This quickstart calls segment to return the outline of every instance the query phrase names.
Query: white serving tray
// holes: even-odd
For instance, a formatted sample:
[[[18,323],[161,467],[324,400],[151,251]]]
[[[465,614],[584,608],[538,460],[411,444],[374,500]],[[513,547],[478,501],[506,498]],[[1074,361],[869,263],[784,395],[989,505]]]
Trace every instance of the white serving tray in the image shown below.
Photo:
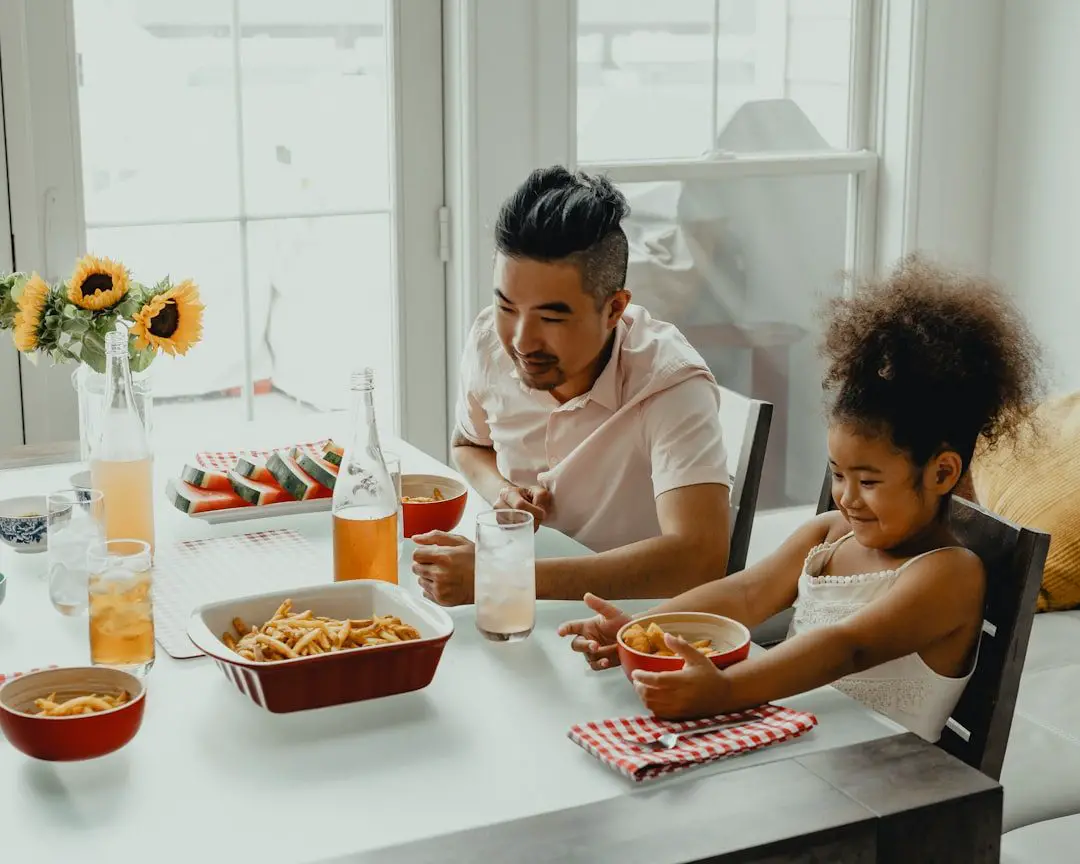
[[[329,512],[332,507],[332,497],[302,501],[290,501],[273,504],[242,507],[211,511],[195,514],[189,514],[190,518],[196,519],[211,524],[224,524],[285,516],[293,516],[321,512]]]

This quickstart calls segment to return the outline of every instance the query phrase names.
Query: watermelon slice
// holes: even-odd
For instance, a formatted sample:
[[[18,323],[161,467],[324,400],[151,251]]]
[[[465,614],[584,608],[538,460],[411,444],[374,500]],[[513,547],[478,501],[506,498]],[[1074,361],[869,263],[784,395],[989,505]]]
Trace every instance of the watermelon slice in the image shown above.
[[[320,484],[332,491],[334,487],[339,471],[339,466],[332,463],[323,458],[318,457],[302,450],[296,450],[294,455],[299,466]]]
[[[170,479],[167,484],[166,495],[169,501],[179,510],[190,515],[214,511],[249,506],[247,502],[234,491],[210,490],[199,488],[181,479]]]
[[[329,488],[321,485],[299,465],[294,455],[295,449],[291,452],[279,451],[274,453],[267,459],[266,466],[280,486],[297,500],[309,500],[330,497],[332,493]]]
[[[265,458],[245,454],[238,458],[235,465],[235,473],[259,483],[270,484],[275,484],[274,477],[267,468]]]
[[[292,500],[291,496],[275,482],[265,483],[242,476],[235,470],[228,473],[235,494],[242,498],[246,503],[257,506],[264,506]]]
[[[328,440],[324,448],[323,457],[327,462],[340,467],[343,457],[344,449],[332,441],[334,440]]]
[[[191,464],[186,464],[181,473],[181,479],[193,486],[202,489],[216,491],[233,491],[227,473]]]

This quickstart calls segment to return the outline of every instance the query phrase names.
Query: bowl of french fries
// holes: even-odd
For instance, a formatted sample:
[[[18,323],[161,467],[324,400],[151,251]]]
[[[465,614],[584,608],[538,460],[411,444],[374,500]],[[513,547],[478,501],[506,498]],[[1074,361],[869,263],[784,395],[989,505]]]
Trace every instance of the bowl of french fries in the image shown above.
[[[409,537],[434,531],[451,532],[461,522],[467,499],[467,487],[459,480],[443,476],[423,474],[403,474],[401,479],[403,528],[404,536]]]
[[[121,670],[105,667],[69,667],[41,670],[10,679],[0,689],[0,730],[13,745],[28,756],[47,761],[74,761],[96,758],[118,750],[132,740],[141,726],[145,703],[145,690],[140,678]]]
[[[749,630],[739,622],[723,616],[699,612],[674,612],[640,616],[621,627],[616,638],[617,650],[623,670],[629,679],[635,669],[650,671],[675,671],[683,667],[685,660],[668,647],[664,634],[679,636],[703,653],[720,669],[747,658],[749,652],[751,639]]]
[[[420,600],[397,585],[374,580],[354,580],[270,593],[209,604],[193,611],[187,633],[195,646],[208,655],[236,688],[260,706],[274,713],[286,713],[362,701],[422,689],[433,680],[445,645],[455,629],[451,618],[443,609]]]

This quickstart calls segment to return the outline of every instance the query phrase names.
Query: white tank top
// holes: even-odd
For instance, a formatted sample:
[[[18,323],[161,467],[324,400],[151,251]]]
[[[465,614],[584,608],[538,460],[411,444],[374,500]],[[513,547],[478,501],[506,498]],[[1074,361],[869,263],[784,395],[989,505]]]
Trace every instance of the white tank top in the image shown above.
[[[930,669],[916,652],[838,680],[833,686],[865,705],[892,719],[929,742],[937,742],[975,667],[962,678],[945,677]],[[837,547],[853,535],[849,533],[833,543],[821,543],[808,553],[799,582],[794,614],[789,629],[788,637],[844,620],[887,592],[906,568],[914,562],[941,549],[930,551],[907,560],[896,569],[848,576],[821,575]]]

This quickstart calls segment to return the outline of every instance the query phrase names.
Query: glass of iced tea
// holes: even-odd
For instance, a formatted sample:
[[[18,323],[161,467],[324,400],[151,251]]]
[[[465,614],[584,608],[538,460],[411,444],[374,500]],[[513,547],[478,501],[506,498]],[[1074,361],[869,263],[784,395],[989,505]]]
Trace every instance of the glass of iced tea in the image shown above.
[[[89,631],[91,660],[93,664],[119,668],[143,676],[152,667],[155,657],[155,642],[151,587],[151,550],[148,542],[132,539],[99,541],[92,545],[88,554],[89,586]]]

